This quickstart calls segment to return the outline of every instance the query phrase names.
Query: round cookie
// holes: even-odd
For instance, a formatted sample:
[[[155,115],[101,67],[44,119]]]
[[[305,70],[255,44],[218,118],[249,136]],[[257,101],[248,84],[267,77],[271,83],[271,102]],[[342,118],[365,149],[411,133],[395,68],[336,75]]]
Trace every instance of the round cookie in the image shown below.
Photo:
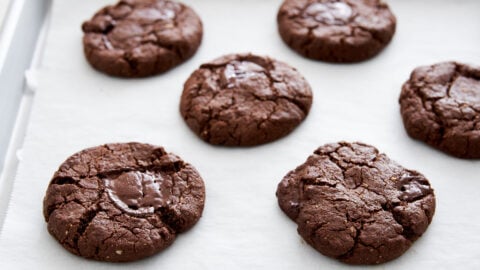
[[[401,113],[406,131],[413,138],[423,141],[432,146],[454,156],[461,158],[476,159],[480,158],[480,68],[454,62],[446,62],[417,68],[412,72],[409,80],[403,86],[399,101],[401,106]]]
[[[320,147],[308,158],[306,162],[287,174],[279,184],[276,195],[281,209],[298,224],[298,231],[305,241],[323,254],[349,264],[377,264],[393,260],[401,255],[424,233],[431,221],[435,210],[435,197],[428,181],[422,174],[402,167],[372,146],[360,143],[341,142]]]
[[[202,65],[190,77],[185,83],[180,105],[180,112],[188,126],[202,139],[210,144],[232,146],[253,146],[273,141],[287,135],[304,120],[310,109],[312,101],[312,91],[307,81],[293,68],[286,64],[267,57],[262,57],[250,54],[231,54]]]
[[[279,32],[284,42],[298,53],[308,58],[330,62],[346,63],[364,61],[376,55],[388,45],[394,35],[396,26],[396,19],[386,4],[380,0],[286,0],[279,9],[277,20]]]
[[[203,32],[202,22],[196,13],[190,8],[183,4],[167,0],[122,0],[115,5],[105,7],[96,13],[91,20],[84,22],[82,26],[84,34],[83,40],[85,56],[90,64],[96,69],[113,76],[126,77],[142,77],[149,76],[164,72],[180,64],[194,55],[201,43]]]
[[[200,218],[204,207],[205,191],[203,180],[193,166],[181,160],[178,156],[168,153],[161,147],[137,143],[125,143],[121,144],[108,144],[83,150],[68,158],[58,169],[48,187],[44,201],[43,212],[50,233],[66,249],[74,254],[90,259],[114,262],[124,262],[137,260],[155,254],[172,244],[177,234],[185,231],[192,227]]]

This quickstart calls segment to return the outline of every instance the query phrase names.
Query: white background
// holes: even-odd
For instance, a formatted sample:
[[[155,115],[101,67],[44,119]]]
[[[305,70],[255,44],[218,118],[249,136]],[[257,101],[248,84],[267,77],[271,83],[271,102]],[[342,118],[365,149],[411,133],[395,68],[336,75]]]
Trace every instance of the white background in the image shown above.
[[[0,0],[0,28],[1,28],[7,8],[8,8],[9,0]]]
[[[311,61],[300,57],[283,44],[277,32],[275,18],[281,0],[264,0],[223,1],[219,0],[184,1],[196,10],[204,22],[204,38],[200,50],[190,61],[163,75],[141,80],[128,80],[109,77],[95,71],[87,64],[83,56],[80,24],[103,6],[114,1],[98,0],[55,0],[42,68],[32,74],[38,83],[35,100],[9,208],[0,237],[0,269],[128,269],[132,268],[153,269],[348,269],[352,268],[325,257],[303,242],[296,232],[296,225],[283,214],[277,205],[275,194],[277,184],[287,172],[300,164],[320,145],[341,140],[362,141],[374,145],[407,168],[419,170],[429,178],[437,196],[437,211],[428,232],[404,255],[395,261],[372,268],[389,269],[480,269],[480,214],[480,161],[462,160],[448,156],[408,137],[401,122],[398,101],[401,86],[414,67],[449,60],[480,64],[480,0],[390,0],[390,5],[398,20],[397,33],[388,48],[373,60],[359,64],[339,65]],[[42,200],[49,181],[57,167],[70,155],[84,148],[110,142],[138,141],[161,145],[193,164],[203,176],[206,185],[207,199],[203,217],[192,230],[179,236],[175,243],[165,251],[148,259],[128,264],[114,264],[89,261],[68,253],[48,233],[42,215]],[[248,52],[275,57],[296,67],[310,83],[315,94],[311,112],[305,122],[288,137],[263,146],[248,148],[228,148],[211,146],[198,139],[185,125],[178,111],[178,106],[183,84],[193,70],[202,63],[231,52]]]

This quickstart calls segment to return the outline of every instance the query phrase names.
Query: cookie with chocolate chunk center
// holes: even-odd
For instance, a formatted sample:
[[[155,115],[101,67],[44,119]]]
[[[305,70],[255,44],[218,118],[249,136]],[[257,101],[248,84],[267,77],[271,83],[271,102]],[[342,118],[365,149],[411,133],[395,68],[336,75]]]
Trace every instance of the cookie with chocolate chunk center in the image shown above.
[[[76,255],[95,260],[115,262],[124,262],[138,260],[161,251],[173,243],[176,235],[189,229],[199,220],[203,210],[205,198],[205,190],[203,180],[193,166],[183,161],[177,156],[167,152],[161,147],[137,143],[125,143],[123,144],[108,144],[83,150],[67,159],[53,176],[45,195],[43,212],[50,234],[66,249]]]
[[[126,77],[146,77],[167,71],[185,61],[194,55],[201,43],[203,32],[202,22],[198,16],[190,7],[177,2],[166,0],[123,0],[114,5],[105,7],[99,11],[89,20],[83,23],[82,28],[84,33],[83,42],[85,55],[89,63],[96,69],[113,76]]]
[[[308,58],[330,62],[346,63],[363,61],[372,58],[383,50],[390,42],[395,32],[396,26],[396,19],[386,3],[380,0],[285,0],[279,10],[277,20],[279,33],[286,44],[298,53]]]
[[[185,83],[180,105],[180,111],[187,125],[203,140],[214,145],[239,146],[253,146],[273,141],[285,136],[294,130],[307,117],[312,101],[312,92],[308,83],[298,71],[284,63],[267,57],[263,57],[250,54],[234,54],[221,57],[211,62],[201,65],[190,77]]]

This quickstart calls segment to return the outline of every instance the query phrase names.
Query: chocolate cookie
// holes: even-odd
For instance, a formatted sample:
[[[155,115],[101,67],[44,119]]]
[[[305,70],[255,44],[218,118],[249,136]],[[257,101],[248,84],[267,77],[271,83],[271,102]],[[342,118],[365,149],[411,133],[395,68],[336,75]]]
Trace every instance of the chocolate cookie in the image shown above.
[[[204,184],[200,176],[193,166],[183,161],[176,155],[165,152],[163,148],[141,143],[127,143],[123,144],[109,144],[87,149],[73,155],[64,162],[53,176],[45,196],[43,212],[50,234],[58,240],[62,246],[74,254],[90,259],[114,262],[134,261],[157,253],[172,244],[177,234],[186,231],[196,223],[202,214],[205,198]]]
[[[201,42],[203,33],[201,20],[192,9],[180,3],[166,0],[123,0],[112,6],[107,6],[95,14],[92,19],[83,23],[82,28],[85,34],[83,40],[85,57],[94,68],[113,76],[128,77],[144,77],[164,72],[178,65],[193,56]]]
[[[298,53],[308,58],[331,62],[359,62],[370,58],[376,55],[388,45],[394,35],[396,26],[396,19],[386,4],[380,0],[285,0],[278,13],[277,20],[280,34],[285,43]]]
[[[435,210],[435,198],[434,193],[427,179],[421,173],[403,168],[373,147],[365,144],[341,142],[320,147],[308,158],[306,162],[287,174],[278,186],[277,195],[280,207],[288,216],[298,224],[298,231],[305,241],[323,254],[349,264],[377,264],[389,261],[400,256],[424,233],[431,221]]]
[[[233,146],[252,146],[273,141],[286,135],[299,125],[308,114],[312,101],[312,91],[306,80],[293,68],[286,64],[267,57],[262,57],[250,54],[234,54],[221,57],[209,63],[204,64],[190,76],[184,85],[184,90],[181,98],[180,109],[182,115],[188,126],[201,138],[210,144]]]
[[[412,138],[423,141],[432,146],[456,157],[473,159],[480,158],[480,67],[474,67],[454,62],[446,62],[430,66],[419,67],[413,71],[408,81],[403,85],[400,97],[401,112],[405,129]]]

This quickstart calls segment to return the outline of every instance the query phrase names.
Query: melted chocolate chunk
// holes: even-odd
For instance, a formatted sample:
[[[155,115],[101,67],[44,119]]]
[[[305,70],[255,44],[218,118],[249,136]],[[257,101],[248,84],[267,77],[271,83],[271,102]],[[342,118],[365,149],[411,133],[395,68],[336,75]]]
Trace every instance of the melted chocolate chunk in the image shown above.
[[[403,175],[402,175],[398,183],[401,191],[403,191],[399,197],[400,200],[410,202],[415,201],[428,195],[433,194],[433,190],[430,186],[429,182],[421,175],[412,175],[408,173]]]
[[[305,9],[304,14],[304,18],[312,17],[317,21],[323,23],[327,25],[344,25],[348,23],[351,18],[353,14],[352,8],[348,3],[340,2],[333,2],[329,3],[312,3]]]

